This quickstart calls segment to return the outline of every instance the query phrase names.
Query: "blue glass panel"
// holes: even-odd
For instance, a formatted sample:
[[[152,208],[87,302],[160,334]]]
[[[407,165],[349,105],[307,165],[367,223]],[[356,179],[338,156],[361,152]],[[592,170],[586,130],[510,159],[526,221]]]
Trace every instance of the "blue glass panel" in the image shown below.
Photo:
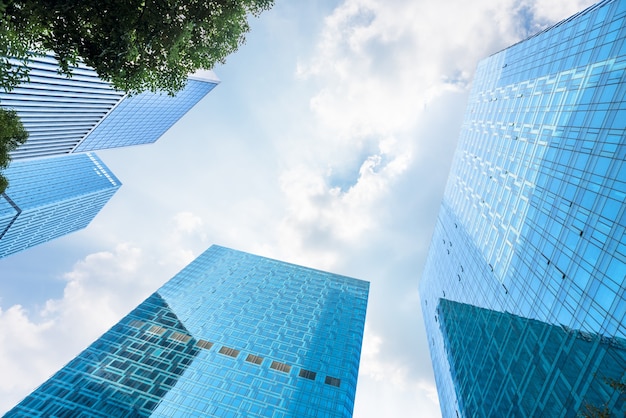
[[[216,86],[218,82],[203,81],[190,79],[186,87],[174,96],[170,96],[164,93],[157,93],[147,92],[127,97],[116,106],[83,140],[76,148],[74,152],[88,151],[149,143],[153,143],[158,139],[199,101]]]
[[[621,345],[626,337],[621,295],[626,287],[626,254],[622,253],[626,222],[624,198],[626,143],[625,85],[626,1],[606,0],[519,43],[480,61],[420,287],[422,304],[443,416],[575,416],[589,404],[600,407],[604,404],[619,417],[624,414],[626,406],[614,386],[587,377],[592,373],[626,383],[626,367],[620,353],[617,369],[598,357],[593,370],[580,368],[580,381],[593,386],[573,388],[567,367],[538,349],[531,349],[532,341],[543,344],[545,336],[554,335],[553,348],[563,351],[568,343],[581,349],[570,351],[570,356],[583,359],[594,355],[569,336],[556,337],[561,326],[597,341]],[[463,328],[446,322],[447,336],[442,335],[440,314],[436,310],[441,298],[470,307],[461,309],[467,314],[495,320],[509,314],[509,322],[527,324],[509,337],[486,325],[482,335],[453,335]],[[478,356],[490,339],[529,341],[526,353],[511,353],[498,347],[483,353],[492,366],[484,369],[468,360],[459,361],[461,346]],[[539,367],[527,383],[516,385],[515,373]],[[534,340],[523,331],[529,327],[543,330]],[[516,356],[523,356],[524,362],[514,363]],[[475,389],[463,389],[471,381]],[[451,249],[441,242],[453,242]],[[456,367],[464,372],[449,372]]]
[[[229,416],[350,417],[353,410],[369,284],[362,281],[214,246],[195,260],[82,353],[9,412],[7,416],[164,417]]]
[[[121,183],[96,155],[88,153],[40,159],[14,161],[5,172],[10,184],[0,202],[0,227],[5,226],[0,231],[0,257],[4,257],[66,234],[86,227],[119,188]]]

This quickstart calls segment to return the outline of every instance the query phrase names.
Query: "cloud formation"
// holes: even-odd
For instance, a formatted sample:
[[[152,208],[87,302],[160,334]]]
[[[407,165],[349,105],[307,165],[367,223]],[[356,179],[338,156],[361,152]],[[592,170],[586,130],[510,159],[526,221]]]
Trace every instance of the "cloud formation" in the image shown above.
[[[401,253],[407,244],[416,249],[405,254],[420,260],[416,263],[419,267],[425,258],[434,219],[432,208],[438,192],[428,191],[431,187],[442,191],[462,117],[463,107],[454,102],[465,101],[478,61],[586,7],[591,1],[506,0],[502,1],[478,0],[469,5],[465,1],[345,0],[327,17],[313,55],[299,62],[297,74],[301,79],[314,81],[321,86],[310,101],[310,108],[322,132],[333,132],[325,142],[327,160],[374,149],[390,149],[387,160],[396,167],[378,170],[384,153],[371,151],[363,161],[356,184],[345,192],[331,187],[320,168],[311,172],[300,170],[292,189],[283,188],[293,204],[287,222],[304,237],[304,231],[325,228],[335,241],[352,237],[352,242],[367,241],[352,248],[356,251],[387,244],[391,252]],[[402,346],[402,333],[422,326],[418,300],[407,296],[407,283],[414,284],[420,272],[401,271],[402,280],[390,280],[394,267],[386,266],[371,280],[385,289],[387,307],[372,293],[357,401],[357,417],[406,416],[409,410],[416,416],[438,416],[436,390],[430,376],[420,364],[429,362],[426,344],[422,339],[417,345]],[[368,399],[377,399],[377,404],[384,403],[390,387],[395,394],[384,407],[374,406]],[[412,221],[401,208],[405,204],[420,220]],[[383,221],[388,214],[402,220],[396,223]],[[414,305],[406,309],[399,308],[409,301]],[[335,262],[345,256],[335,252]],[[395,258],[398,265],[407,262],[401,258]],[[381,261],[384,256],[380,252],[375,259]]]
[[[406,416],[435,417],[439,412],[421,317],[417,287],[475,67],[479,60],[585,7],[591,0],[477,0],[469,4],[461,0],[344,0],[325,19],[311,42],[316,47],[280,61],[293,64],[293,80],[275,80],[268,75],[252,74],[243,88],[228,79],[229,67],[218,70],[224,81],[213,94],[227,97],[197,119],[196,125],[145,149],[125,150],[128,160],[112,158],[112,169],[145,178],[124,178],[125,186],[87,232],[106,249],[82,258],[63,278],[65,285],[62,297],[49,300],[40,310],[16,305],[0,309],[0,370],[12,379],[0,379],[0,412],[10,407],[96,338],[212,242],[372,281],[355,412],[355,417]],[[254,40],[255,33],[288,34],[299,27],[292,21],[307,21],[310,16],[292,16],[299,8],[280,3],[257,23],[278,25],[250,32],[249,44],[265,46],[262,51],[246,56],[247,74],[277,39]],[[263,120],[262,130],[256,124],[244,131],[245,122]],[[238,138],[239,132],[250,132],[250,137]]]
[[[118,244],[114,249],[91,254],[76,263],[71,271],[64,274],[65,285],[62,297],[48,300],[40,309],[29,311],[19,304],[0,311],[0,366],[3,376],[11,376],[10,379],[0,379],[0,413],[7,410],[102,334],[159,287],[178,270],[195,257],[182,243],[197,231],[202,222],[196,215],[188,212],[180,212],[173,217],[170,231],[158,246],[150,248],[149,252],[129,243]]]

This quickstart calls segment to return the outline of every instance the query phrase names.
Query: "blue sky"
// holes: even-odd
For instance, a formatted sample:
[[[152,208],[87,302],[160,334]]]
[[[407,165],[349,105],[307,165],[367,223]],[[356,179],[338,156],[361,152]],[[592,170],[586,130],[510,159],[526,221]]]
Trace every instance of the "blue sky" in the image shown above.
[[[481,59],[591,4],[589,0],[478,0],[469,5],[461,0],[404,0],[278,1],[274,8],[253,21],[247,43],[215,71],[222,83],[155,144],[98,153],[125,184],[87,229],[0,261],[0,413],[6,411],[212,243],[371,281],[371,288],[355,412],[356,417],[408,416],[437,417],[439,412],[417,290],[476,64]]]

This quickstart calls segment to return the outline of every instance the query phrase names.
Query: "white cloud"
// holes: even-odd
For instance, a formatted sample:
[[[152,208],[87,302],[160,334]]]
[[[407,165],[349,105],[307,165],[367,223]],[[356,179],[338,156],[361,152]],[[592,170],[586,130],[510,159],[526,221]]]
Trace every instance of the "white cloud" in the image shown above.
[[[18,304],[0,311],[0,369],[3,375],[12,377],[0,379],[0,413],[10,408],[119,320],[168,279],[195,256],[183,246],[183,237],[198,231],[203,221],[192,213],[183,212],[174,216],[171,230],[159,245],[151,248],[150,255],[135,245],[126,243],[117,245],[113,250],[94,253],[77,262],[72,270],[63,275],[66,284],[61,298],[48,300],[42,309],[30,313]],[[176,247],[179,251],[185,257],[170,257]]]
[[[458,99],[467,94],[478,61],[589,5],[590,0],[573,2],[565,8],[564,1],[534,0],[478,0],[469,5],[464,0],[426,1],[392,0],[346,0],[327,17],[315,50],[311,56],[300,59],[296,73],[300,79],[320,86],[309,102],[318,130],[316,139],[320,144],[316,157],[336,168],[351,160],[349,156],[365,152],[356,183],[348,190],[333,188],[325,175],[323,163],[315,162],[286,173],[282,178],[283,190],[290,205],[287,217],[282,226],[294,249],[325,254],[328,263],[340,263],[340,259],[388,245],[391,254],[400,241],[418,248],[427,248],[430,234],[425,233],[407,237],[407,229],[398,223],[393,230],[383,230],[385,217],[401,217],[404,211],[386,204],[410,205],[416,218],[423,214],[433,196],[422,191],[445,176],[449,162],[436,157],[441,142],[453,142],[461,125],[451,128],[449,123],[461,123],[462,107],[440,105],[454,98]],[[367,314],[371,324],[366,334],[355,416],[439,416],[434,385],[418,362],[430,363],[425,341],[420,347],[402,345],[390,339],[400,334],[391,323],[377,319],[386,314],[372,310]],[[398,285],[397,291],[387,290],[390,305],[404,300],[401,291],[414,276],[402,277],[402,285],[389,277],[369,277],[380,286]],[[433,219],[426,217],[417,221],[420,230],[431,231]],[[405,309],[404,315],[420,318],[418,303],[413,297],[414,309]],[[407,316],[395,320],[400,328],[414,323]],[[404,182],[409,174],[421,176]],[[441,136],[453,130],[452,139]],[[380,267],[382,272],[388,273],[393,269]],[[406,359],[420,358],[409,365]],[[371,261],[361,259],[366,266]]]
[[[198,216],[190,212],[186,211],[178,213],[174,216],[174,220],[176,227],[176,231],[180,231],[186,233],[192,233],[198,230],[204,223],[202,219]]]
[[[531,9],[536,21],[539,22],[539,28],[542,29],[545,27],[574,14],[597,2],[593,0],[552,0],[550,1],[538,1],[532,2]]]
[[[447,109],[437,109],[438,114],[428,113],[429,108],[451,92],[467,92],[478,60],[520,40],[532,28],[544,26],[555,16],[554,8],[533,0],[475,1],[470,7],[462,0],[430,1],[382,0],[345,0],[326,18],[313,53],[300,57],[296,70],[297,80],[316,87],[309,102],[314,122],[301,124],[313,128],[300,143],[299,152],[292,153],[280,178],[286,213],[279,227],[281,254],[296,258],[305,251],[309,260],[312,252],[323,267],[332,266],[338,259],[337,249],[342,245],[361,243],[366,235],[372,240],[380,220],[395,209],[384,205],[390,190],[416,162],[428,165],[433,178],[445,177],[448,164],[425,157],[437,146],[430,143],[451,141],[429,128],[443,118],[460,123],[460,114],[446,114]],[[339,187],[332,182],[333,174],[355,164],[360,167],[350,188]],[[541,13],[537,20],[531,20],[533,12]],[[285,143],[292,141],[292,137],[281,140]],[[419,137],[426,131],[431,136]]]
[[[406,416],[434,417],[439,414],[431,376],[424,371],[430,361],[425,343],[418,346],[408,334],[421,328],[418,301],[406,289],[414,289],[422,260],[412,260],[426,253],[439,193],[436,186],[443,184],[464,106],[451,104],[465,97],[478,60],[521,39],[525,34],[581,9],[586,0],[478,0],[469,4],[462,0],[345,0],[325,19],[314,52],[299,51],[297,78],[266,86],[272,78],[255,69],[245,89],[236,90],[238,79],[229,80],[225,66],[222,83],[214,94],[224,99],[212,108],[216,115],[208,128],[209,112],[195,125],[148,148],[123,150],[114,171],[126,172],[125,185],[118,195],[124,202],[113,201],[89,228],[95,236],[106,235],[109,242],[128,242],[84,258],[63,278],[67,281],[63,297],[48,301],[43,310],[29,312],[17,304],[0,311],[0,370],[11,379],[0,379],[0,411],[10,407],[193,258],[215,238],[221,244],[331,271],[348,266],[373,283],[355,417]],[[264,124],[244,130],[250,120],[259,119],[261,113]],[[181,206],[194,209],[171,216]],[[136,223],[127,225],[118,220],[122,217]],[[249,97],[268,100],[261,105]],[[303,101],[293,104],[282,96]],[[227,126],[219,125],[224,114]]]
[[[411,369],[400,362],[381,358],[381,348],[389,350],[393,343],[384,341],[382,337],[376,334],[366,325],[365,334],[362,348],[361,365],[359,372],[358,388],[354,416],[362,418],[373,418],[383,416],[410,416],[431,417],[439,415],[439,404],[435,386],[433,382],[420,377],[411,376]]]
[[[283,173],[280,180],[286,203],[286,214],[279,227],[280,244],[288,256],[297,258],[298,254],[306,253],[310,261],[312,252],[316,253],[320,268],[328,268],[337,261],[334,254],[337,245],[358,246],[366,234],[377,229],[381,210],[381,204],[393,183],[407,169],[412,155],[391,138],[383,138],[379,143],[379,148],[377,152],[366,157],[360,166],[357,177],[353,184],[345,189],[331,184],[330,179],[332,172],[319,166],[315,167],[301,166],[293,168]]]

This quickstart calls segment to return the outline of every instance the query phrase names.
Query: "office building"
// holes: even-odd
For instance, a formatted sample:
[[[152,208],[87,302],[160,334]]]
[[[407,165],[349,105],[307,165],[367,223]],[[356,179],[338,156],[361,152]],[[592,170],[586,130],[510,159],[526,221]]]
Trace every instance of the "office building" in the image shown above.
[[[69,78],[58,73],[59,68],[55,59],[50,55],[32,59],[31,63],[30,80],[18,86],[12,92],[0,92],[0,102],[2,106],[16,110],[30,136],[27,142],[12,153],[12,159],[18,159],[48,156],[143,144],[153,143],[209,92],[220,82],[212,71],[203,71],[189,77],[188,85],[173,97],[163,93],[146,92],[130,96],[116,90],[107,82],[101,80],[93,69],[83,65],[72,68],[73,77]]]
[[[589,408],[605,408],[621,417],[626,408],[619,384],[626,382],[624,354],[626,331],[626,32],[626,0],[606,0],[479,62],[471,95],[420,286],[423,312],[443,416],[532,416],[573,417]],[[509,324],[498,329],[489,325],[493,322]]]
[[[613,411],[619,411],[622,404],[618,398],[624,394],[610,386],[622,380],[626,363],[626,339],[612,336],[608,337],[522,317],[510,313],[490,310],[441,298],[437,313],[453,377],[465,416],[475,417],[486,416],[502,417],[525,416],[531,417],[538,416],[556,417],[565,415],[576,416],[572,411],[587,412],[593,407],[600,408],[610,406]]]
[[[352,416],[369,286],[367,282],[248,254],[213,245],[8,413],[5,417],[73,416],[96,417],[189,417],[204,416],[227,417],[348,417]]]
[[[52,55],[33,58],[30,64],[29,81],[21,84],[10,92],[0,92],[0,106],[16,110],[29,135],[28,141],[10,154],[14,161],[6,174],[11,182],[11,188],[0,200],[0,208],[3,219],[0,224],[0,258],[82,228],[88,224],[120,185],[117,178],[110,184],[102,179],[115,177],[95,155],[64,160],[57,159],[17,163],[26,160],[60,156],[126,146],[153,143],[217,85],[217,78],[212,71],[201,71],[189,77],[186,87],[173,97],[163,93],[146,92],[130,96],[116,90],[107,82],[101,80],[93,69],[83,65],[72,68],[72,77],[61,76],[57,62]],[[81,207],[78,203],[86,191],[98,191],[98,199],[91,195],[89,204]],[[12,199],[13,194],[29,201],[28,217],[21,202]],[[52,192],[41,192],[47,182],[62,186]],[[95,164],[105,177],[94,176],[90,164]],[[62,215],[68,202],[73,202],[71,214]],[[54,218],[48,215],[54,211]]]
[[[86,227],[119,188],[121,184],[96,155],[89,153],[39,159],[14,161],[4,173],[10,183],[6,191],[0,195],[0,258],[4,257]]]

